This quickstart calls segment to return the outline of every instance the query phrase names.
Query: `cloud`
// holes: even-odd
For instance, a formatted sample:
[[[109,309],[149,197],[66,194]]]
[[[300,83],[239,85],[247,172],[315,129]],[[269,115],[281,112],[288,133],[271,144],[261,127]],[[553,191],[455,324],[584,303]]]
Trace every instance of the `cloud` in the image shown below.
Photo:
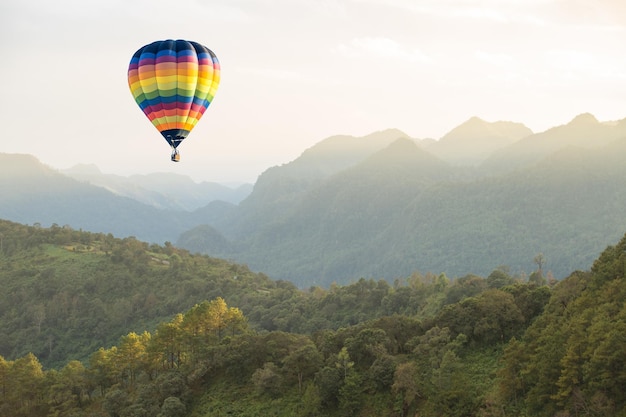
[[[241,67],[236,69],[238,72],[243,74],[276,80],[285,81],[293,81],[298,82],[305,81],[305,77],[301,74],[297,72],[293,71],[286,70],[273,68],[249,67]]]
[[[608,60],[591,52],[572,49],[555,49],[547,51],[544,55],[547,66],[560,73],[565,74],[570,78],[575,79],[590,78],[588,79],[609,78],[624,78],[624,70],[626,67],[626,61],[622,59],[621,61],[612,60]]]
[[[497,67],[506,68],[510,67],[514,62],[514,58],[510,55],[506,54],[494,53],[487,52],[480,50],[475,51],[475,56],[478,60]]]
[[[358,3],[376,4],[381,6],[399,8],[413,13],[420,14],[442,19],[467,19],[488,21],[500,24],[518,22],[542,26],[545,22],[535,10],[544,6],[555,3],[560,0],[437,0],[422,0],[418,2],[411,0],[352,0]]]
[[[28,2],[9,0],[15,4],[15,12],[40,15],[68,20],[77,20],[81,19],[100,20],[104,18],[131,16],[137,21],[148,20],[168,21],[174,25],[189,21],[194,21],[198,18],[230,22],[248,20],[248,15],[241,9],[226,2],[218,1],[207,4],[199,0],[179,0],[174,8],[170,0],[91,0],[87,2],[80,0],[57,0],[53,2],[42,0],[35,0]],[[120,10],[125,12],[120,16]],[[188,10],[196,11],[190,14]]]
[[[383,37],[364,37],[362,38],[354,38],[347,44],[341,44],[336,47],[333,52],[349,57],[363,58],[361,57],[370,58],[374,57],[378,58],[393,59],[402,61],[426,63],[431,61],[431,58],[423,53],[418,49],[408,49],[399,43],[391,39]]]

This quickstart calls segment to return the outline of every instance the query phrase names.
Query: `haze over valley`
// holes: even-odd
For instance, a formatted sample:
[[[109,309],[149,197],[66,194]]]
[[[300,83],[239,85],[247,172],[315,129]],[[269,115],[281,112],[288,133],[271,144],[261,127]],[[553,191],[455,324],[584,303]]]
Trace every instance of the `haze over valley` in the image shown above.
[[[619,208],[626,203],[624,158],[626,154],[626,120],[600,122],[589,113],[576,116],[568,123],[536,134],[519,122],[488,122],[474,116],[437,140],[412,138],[395,128],[360,137],[334,136],[324,139],[292,161],[265,170],[253,185],[226,186],[213,183],[197,183],[181,175],[159,174],[125,177],[101,173],[96,167],[83,165],[60,171],[40,164],[36,159],[23,155],[3,154],[1,185],[5,198],[0,205],[0,217],[27,224],[60,225],[122,237],[129,236],[155,243],[171,242],[191,251],[234,260],[273,277],[291,281],[302,287],[347,283],[362,277],[392,281],[416,271],[448,274],[451,278],[471,274],[485,275],[504,264],[517,274],[529,274],[535,267],[533,260],[540,253],[546,258],[545,268],[559,279],[578,269],[587,269],[599,252],[626,230]]]

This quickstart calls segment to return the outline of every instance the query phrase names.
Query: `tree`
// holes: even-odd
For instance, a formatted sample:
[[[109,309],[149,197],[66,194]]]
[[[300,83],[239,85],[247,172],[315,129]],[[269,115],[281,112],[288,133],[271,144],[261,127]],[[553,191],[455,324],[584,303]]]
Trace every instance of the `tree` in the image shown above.
[[[212,330],[215,332],[218,341],[221,340],[223,330],[229,325],[229,320],[228,307],[224,299],[219,297],[209,302],[207,314],[207,324],[208,326],[206,330],[207,333]]]
[[[567,408],[569,401],[576,401],[575,397],[583,383],[583,366],[587,359],[585,353],[589,342],[587,333],[588,322],[580,320],[572,320],[570,333],[567,341],[565,354],[561,358],[560,362],[561,368],[560,375],[556,383],[558,390],[553,396],[560,406]]]
[[[423,360],[427,360],[432,367],[438,367],[443,357],[443,354],[446,352],[451,341],[451,330],[447,327],[441,328],[437,326],[433,326],[422,335],[417,338],[415,347],[413,351],[417,356]]]
[[[7,395],[9,386],[9,378],[8,380],[9,370],[10,366],[12,366],[12,362],[6,361],[4,357],[0,355],[0,404],[2,404]]]
[[[362,398],[364,389],[363,387],[361,375],[353,369],[348,371],[339,390],[339,404],[341,409],[349,416],[356,415],[361,408],[363,402]]]
[[[137,373],[141,368],[145,369],[146,361],[146,348],[151,336],[147,331],[140,335],[132,332],[121,338],[116,357],[116,362],[119,370],[129,386],[133,386],[136,380]]]
[[[187,384],[186,375],[178,370],[169,370],[169,371],[161,373],[156,377],[154,385],[159,397],[162,400],[168,397],[175,397],[183,399],[189,394],[189,388]]]
[[[42,366],[36,357],[31,352],[24,357],[16,359],[8,369],[8,381],[10,381],[7,398],[7,403],[12,405],[12,410],[19,416],[27,416],[36,415],[38,408],[44,404],[44,399],[42,395],[43,390],[44,374]]]
[[[160,361],[165,368],[172,369],[180,366],[183,360],[183,331],[182,327],[183,319],[183,314],[178,314],[169,322],[159,324],[150,344],[150,353],[154,356],[156,361]]]
[[[477,297],[478,302],[474,311],[473,319],[476,320],[473,331],[472,337],[485,343],[507,342],[509,338],[516,334],[523,328],[524,318],[512,295],[496,289],[486,291]]]
[[[550,299],[555,293],[546,286],[535,286],[519,282],[502,288],[502,290],[512,295],[513,295],[515,303],[524,317],[525,324],[529,324],[543,312],[544,308]]]
[[[248,324],[247,319],[239,308],[229,307],[224,316],[224,329],[229,329],[232,337],[239,332],[246,332]],[[221,340],[221,331],[218,336]]]
[[[263,367],[256,370],[253,374],[251,380],[257,391],[261,394],[266,394],[274,398],[279,396],[282,390],[283,382],[278,368],[273,362],[266,362]]]
[[[65,414],[81,409],[89,396],[89,392],[93,387],[88,377],[86,369],[80,361],[70,361],[60,372],[48,371],[46,374],[46,383],[48,386],[47,401],[54,413]]]
[[[347,348],[344,346],[338,354],[337,353],[336,367],[341,370],[344,380],[347,376],[348,370],[354,366],[354,362],[350,358]]]
[[[450,281],[448,277],[443,273],[441,273],[435,280],[434,284],[433,285],[435,292],[440,293],[444,292],[445,288],[446,290],[450,284]]]
[[[110,416],[116,417],[121,416],[124,410],[128,405],[130,401],[128,392],[121,389],[117,386],[107,391],[107,392],[102,403],[102,408],[109,413]]]
[[[514,279],[502,268],[498,268],[490,273],[486,280],[488,287],[498,289],[514,283]]]
[[[117,347],[114,346],[109,349],[100,348],[100,349],[92,354],[89,360],[89,368],[88,373],[95,386],[99,388],[101,396],[105,394],[105,390],[114,384],[118,377],[118,373],[116,366]]]
[[[368,372],[368,377],[372,384],[378,391],[387,392],[394,382],[394,375],[396,367],[394,359],[392,355],[382,355],[376,359],[369,369]]]
[[[160,413],[156,417],[183,417],[186,412],[186,406],[182,403],[180,399],[176,397],[169,397],[164,400]]]
[[[392,387],[392,391],[395,395],[400,397],[400,401],[402,405],[402,417],[407,416],[409,410],[414,404],[416,400],[420,395],[418,384],[418,368],[416,362],[405,362],[398,365],[394,374],[394,381]]]
[[[219,343],[222,337],[224,330],[230,328],[233,335],[238,331],[245,331],[247,324],[246,318],[238,308],[228,308],[223,298],[219,297],[209,302],[205,300],[199,304],[194,305],[183,317],[181,325],[183,336],[189,355],[195,363],[209,346]]]
[[[303,384],[304,380],[313,376],[319,369],[323,361],[322,356],[315,345],[312,342],[298,348],[287,356],[284,360],[284,367],[288,372],[296,375],[298,382],[298,392],[302,394]]]
[[[510,341],[504,350],[501,360],[501,365],[496,373],[496,383],[495,388],[494,401],[503,408],[509,408],[518,409],[525,394],[526,386],[523,376],[524,365],[528,359],[526,352],[526,348],[523,343],[519,341],[514,336]]]
[[[386,347],[390,342],[385,331],[377,328],[365,328],[358,333],[355,337],[348,338],[345,342],[347,350],[357,366],[361,369],[369,368],[377,358],[388,353]]]
[[[337,367],[329,366],[325,366],[316,374],[315,383],[319,390],[320,400],[322,407],[330,409],[336,408],[338,401],[338,394],[341,384],[343,376],[341,372]]]
[[[542,276],[543,268],[544,264],[545,266],[546,260],[543,254],[541,253],[540,253],[536,255],[533,260],[533,261],[536,265],[537,263],[538,271]]]
[[[10,391],[11,386],[11,382],[9,379],[10,369],[14,363],[5,360],[0,354],[0,415],[9,415],[9,411],[13,408],[11,402],[10,403],[11,398]]]
[[[308,383],[305,388],[301,399],[302,409],[302,415],[305,417],[315,417],[320,415],[320,411],[322,404],[320,389],[313,383]]]
[[[530,275],[529,279],[529,283],[541,286],[546,284],[546,280],[543,273],[543,268],[546,262],[544,255],[540,253],[534,257],[534,263],[537,264],[537,270]]]
[[[42,322],[43,323],[46,317],[46,312],[44,304],[40,303],[31,307],[31,312],[34,323],[37,329],[37,336],[41,333]]]
[[[432,377],[432,382],[435,389],[430,395],[429,401],[433,404],[436,410],[443,415],[450,416],[466,416],[475,415],[479,405],[477,392],[474,384],[470,381],[461,361],[458,357],[452,350],[448,350],[444,355],[439,368],[433,370]]]

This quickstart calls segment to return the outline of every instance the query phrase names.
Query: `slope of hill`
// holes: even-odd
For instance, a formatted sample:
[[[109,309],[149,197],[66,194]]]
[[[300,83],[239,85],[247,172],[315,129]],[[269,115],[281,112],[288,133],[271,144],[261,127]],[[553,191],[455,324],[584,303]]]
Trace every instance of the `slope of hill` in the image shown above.
[[[418,157],[418,147],[408,139],[392,144],[362,162],[306,187],[283,188],[281,167],[274,168],[271,176],[261,177],[251,196],[233,214],[230,225],[237,224],[237,234],[229,234],[229,228],[217,223],[210,224],[226,236],[236,251],[212,253],[238,260],[278,278],[291,280],[301,286],[322,285],[364,277],[392,279],[418,270],[455,275],[471,272],[484,275],[501,264],[508,264],[516,273],[532,270],[534,257],[541,252],[547,259],[547,268],[560,279],[572,270],[588,268],[595,254],[626,230],[626,222],[616,209],[626,207],[626,196],[622,190],[626,175],[622,161],[626,157],[625,136],[620,136],[622,122],[611,125],[594,122],[588,115],[581,115],[568,125],[524,138],[508,147],[527,146],[535,156],[526,165],[513,163],[497,176],[488,168],[454,167],[427,154],[428,148]],[[176,243],[191,250],[203,252],[202,239],[190,231]],[[590,145],[583,141],[591,133],[578,131],[583,124],[593,131],[594,144]],[[541,141],[541,145],[532,148],[533,141]],[[193,236],[195,244],[186,240]]]
[[[112,345],[123,335],[131,331],[142,332],[147,329],[154,329],[158,322],[170,320],[172,316],[206,299],[223,297],[249,311],[249,304],[256,296],[266,299],[269,291],[277,285],[264,275],[252,273],[247,267],[222,260],[201,256],[193,256],[168,244],[162,246],[145,243],[133,238],[119,239],[110,234],[84,232],[65,227],[53,226],[49,228],[28,226],[0,220],[0,296],[0,357],[15,358],[33,351],[47,366],[63,364],[72,359],[84,360],[99,347]],[[262,309],[259,301],[256,312],[261,317]],[[247,302],[239,302],[245,293]]]
[[[405,133],[395,129],[390,129],[358,138],[347,136],[334,136],[326,139],[307,150],[297,159],[286,164],[268,169],[260,175],[250,196],[240,203],[233,216],[228,218],[233,221],[222,224],[211,224],[230,239],[236,240],[246,236],[250,230],[258,227],[265,228],[275,220],[280,222],[283,215],[296,207],[304,195],[327,178],[350,167],[389,145],[398,138],[409,138]]]
[[[626,236],[616,245],[609,246],[594,262],[590,272],[578,271],[556,286],[543,314],[534,321],[520,340],[511,340],[505,352],[494,390],[494,398],[498,398],[493,406],[497,413],[512,414],[532,415],[539,417],[549,417],[557,415],[581,415],[618,416],[626,413],[626,399],[624,395],[623,385],[626,380],[626,352],[623,348],[624,335],[626,331],[626,270]]]
[[[359,258],[364,248],[369,246],[372,238],[378,235],[388,227],[389,220],[396,217],[396,211],[437,181],[452,178],[453,170],[444,169],[446,164],[424,151],[408,139],[398,139],[387,147],[355,166],[336,174],[312,189],[290,210],[286,210],[245,239],[239,240],[242,258],[251,265],[261,265],[272,273],[283,271],[279,278],[294,280],[300,285],[327,285],[336,280],[343,282],[363,276],[374,277],[370,274],[363,274],[363,268],[370,268],[371,261]],[[336,270],[338,265],[343,265],[345,269],[341,271]],[[180,244],[188,245],[181,237]]]
[[[243,311],[252,330],[306,333],[339,328],[365,320],[396,314],[407,314],[414,317],[432,313],[446,304],[455,302],[464,296],[473,295],[488,284],[470,285],[462,279],[452,285],[445,276],[415,274],[406,279],[413,284],[396,294],[397,286],[393,287],[385,281],[361,280],[350,286],[302,291],[289,282],[272,280],[264,274],[251,272],[246,266],[210,257],[192,254],[168,244],[162,245],[150,244],[131,238],[118,239],[110,234],[84,232],[57,226],[48,228],[22,225],[0,220],[0,286],[4,289],[0,294],[0,356],[11,360],[32,352],[47,366],[58,366],[75,359],[84,360],[99,348],[112,346],[124,333],[153,331],[159,322],[168,321],[177,313],[188,310],[198,303],[219,297]],[[452,287],[450,297],[428,297],[432,291],[447,291],[448,285]],[[519,278],[500,273],[505,278],[499,285]]]
[[[572,148],[561,151],[531,168],[500,177],[480,180],[465,184],[443,184],[412,201],[371,247],[380,248],[379,256],[387,262],[380,262],[377,274],[393,265],[406,265],[404,271],[411,268],[411,259],[415,259],[420,269],[458,274],[462,271],[484,274],[499,264],[506,264],[516,271],[527,271],[533,267],[532,262],[536,254],[543,253],[548,261],[547,267],[560,279],[572,270],[589,268],[594,258],[606,245],[608,240],[616,240],[626,229],[626,220],[619,213],[626,205],[626,193],[622,185],[626,182],[626,169],[616,155],[626,156],[626,140],[621,140],[607,147],[593,151]],[[393,241],[396,249],[386,250],[388,241]],[[484,262],[491,258],[491,267]]]
[[[239,285],[239,300],[253,299],[248,314],[220,297],[206,300],[156,326],[156,331],[132,332],[122,336],[114,346],[95,349],[84,363],[74,360],[56,369],[45,369],[32,352],[11,360],[0,355],[0,414],[21,417],[117,415],[122,416],[204,416],[209,415],[266,416],[390,417],[420,415],[452,417],[522,415],[542,417],[585,415],[594,416],[623,416],[626,411],[626,352],[622,347],[626,330],[625,235],[617,245],[608,247],[594,262],[590,271],[577,271],[558,283],[545,284],[540,269],[526,282],[499,269],[485,279],[470,274],[451,283],[445,276],[412,275],[406,285],[397,281],[393,287],[383,281],[361,280],[349,286],[298,292],[290,286],[265,280],[271,287],[253,290],[263,277],[244,272],[228,279],[234,265],[186,254],[171,247],[151,247],[150,257],[177,262],[179,271],[196,266],[208,273],[206,278],[180,284]],[[87,314],[69,321],[71,325],[107,315],[108,301],[98,303],[86,293],[63,304],[66,292],[47,287],[48,277],[24,274],[10,282],[19,298],[0,305],[0,334],[6,321],[14,326],[17,309],[32,308],[21,331],[30,330],[34,336],[23,342],[45,339],[47,349],[58,340],[45,336],[52,322],[45,314],[60,315],[67,310],[83,309]],[[56,245],[35,241],[51,234],[63,240],[64,229],[46,231],[0,222],[0,229],[19,245],[1,253],[16,267],[38,268],[23,261],[42,261],[37,249],[48,251]],[[126,240],[121,247],[132,242],[131,252],[122,256],[134,285],[151,279],[143,274],[142,245]],[[308,331],[299,333],[262,327],[258,332],[248,326],[261,311],[271,311],[270,326],[306,323],[315,325]],[[31,303],[43,287],[60,298],[44,306]],[[349,325],[324,327],[337,316],[348,316]],[[56,277],[55,283],[75,284],[75,277]],[[146,304],[153,309],[167,304],[153,299]],[[69,236],[98,244],[83,233]],[[170,293],[157,288],[156,294],[167,297]]]

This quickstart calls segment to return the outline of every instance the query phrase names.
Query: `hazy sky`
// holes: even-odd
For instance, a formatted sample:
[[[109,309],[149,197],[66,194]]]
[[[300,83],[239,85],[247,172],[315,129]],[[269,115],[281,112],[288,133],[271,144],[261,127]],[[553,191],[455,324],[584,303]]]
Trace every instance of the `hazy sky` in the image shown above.
[[[1,67],[0,121],[3,128],[0,152],[32,154],[53,168],[67,168],[79,163],[95,163],[103,172],[123,175],[154,172],[175,172],[208,181],[253,181],[267,168],[289,162],[320,140],[336,134],[361,135],[395,127],[416,138],[438,138],[474,115],[489,121],[508,120],[524,123],[536,133],[568,122],[578,114],[589,111],[602,121],[626,118],[626,0],[116,0],[4,0],[0,3]],[[222,80],[212,105],[181,147],[181,163],[169,162],[169,146],[135,104],[127,86],[126,73],[131,55],[144,44],[167,38],[196,40],[216,52],[222,67]]]

